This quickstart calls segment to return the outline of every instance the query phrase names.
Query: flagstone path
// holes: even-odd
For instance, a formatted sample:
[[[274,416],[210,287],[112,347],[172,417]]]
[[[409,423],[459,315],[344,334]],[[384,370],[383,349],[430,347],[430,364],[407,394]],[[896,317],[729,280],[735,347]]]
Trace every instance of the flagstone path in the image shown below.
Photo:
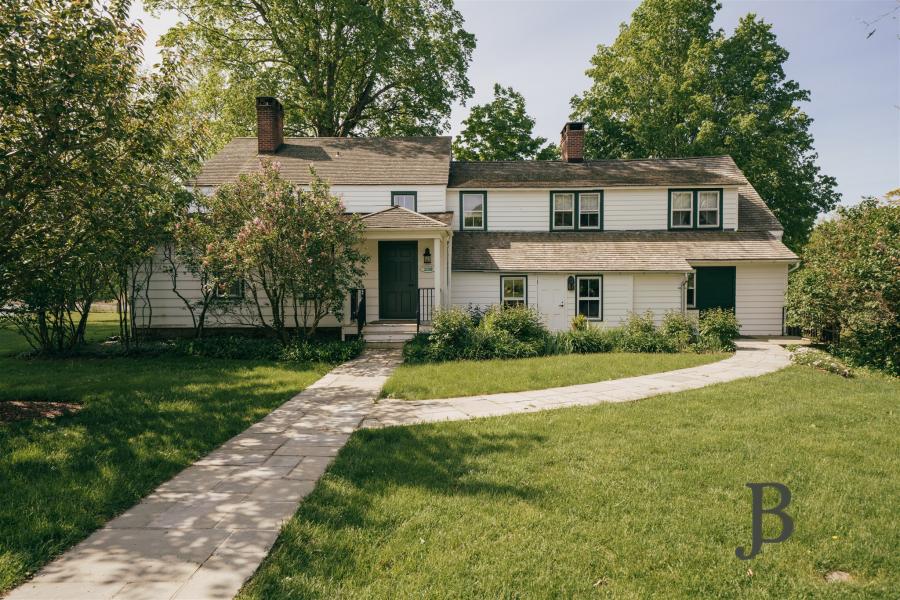
[[[397,351],[368,351],[359,358],[339,366],[261,420],[155,490],[152,494],[41,570],[32,580],[12,591],[7,600],[59,599],[72,600],[207,600],[232,598],[269,552],[283,523],[291,517],[353,431],[360,427],[378,427],[499,415],[607,402],[623,402],[768,373],[789,365],[789,353],[769,342],[741,340],[734,356],[719,362],[674,371],[582,385],[524,392],[424,401],[375,400],[384,383],[401,358]]]

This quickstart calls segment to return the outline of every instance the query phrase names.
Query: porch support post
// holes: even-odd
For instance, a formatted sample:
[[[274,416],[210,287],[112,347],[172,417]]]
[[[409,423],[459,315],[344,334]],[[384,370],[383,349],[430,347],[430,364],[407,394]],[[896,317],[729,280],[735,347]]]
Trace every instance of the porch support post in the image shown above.
[[[434,302],[434,306],[439,308],[443,306],[442,301],[442,284],[443,280],[442,271],[442,255],[441,251],[442,245],[442,237],[437,237],[433,239],[434,254],[433,259],[433,270],[435,294]]]

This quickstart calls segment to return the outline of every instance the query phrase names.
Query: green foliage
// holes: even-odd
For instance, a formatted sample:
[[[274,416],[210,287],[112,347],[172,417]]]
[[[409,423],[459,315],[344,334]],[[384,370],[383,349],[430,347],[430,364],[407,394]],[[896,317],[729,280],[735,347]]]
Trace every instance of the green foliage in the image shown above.
[[[697,342],[698,338],[698,333],[696,324],[693,319],[686,315],[674,312],[667,312],[664,317],[660,330],[662,335],[667,339],[671,347],[676,351],[681,352],[690,349],[691,345]]]
[[[643,0],[611,46],[599,45],[588,72],[593,84],[585,93],[572,99],[573,117],[588,122],[585,155],[594,158],[623,158],[731,155],[785,227],[785,242],[796,249],[805,241],[818,213],[832,209],[839,199],[834,178],[820,174],[810,128],[811,120],[799,107],[809,99],[809,92],[785,76],[784,65],[789,53],[779,45],[770,25],[752,14],[743,17],[730,37],[712,27],[719,5],[715,0]]]
[[[589,326],[589,321],[585,315],[579,314],[574,317],[571,322],[571,331],[581,331],[586,330]]]
[[[533,308],[525,306],[504,307],[493,307],[486,312],[480,326],[483,329],[490,331],[503,331],[508,333],[516,339],[525,342],[532,342],[541,340],[548,335],[548,331],[542,320],[540,313]]]
[[[576,329],[566,333],[571,347],[571,352],[581,354],[591,353],[610,352],[614,350],[620,343],[619,337],[620,331],[615,329],[602,329],[598,327],[589,326],[583,329]]]
[[[0,240],[0,307],[14,300],[20,308],[11,318],[32,346],[46,352],[65,352],[83,343],[85,327],[92,303],[101,296],[115,295],[123,310],[122,333],[126,341],[133,340],[133,300],[146,291],[154,245],[166,233],[174,206],[185,200],[179,180],[189,173],[194,155],[179,143],[186,139],[180,121],[172,117],[180,86],[174,63],[168,61],[154,74],[140,73],[143,34],[139,25],[128,22],[128,2],[101,3],[52,1],[44,2],[13,1],[0,7],[0,140]]]
[[[880,203],[873,199],[866,199],[855,207],[840,207],[836,218],[822,222],[817,226],[802,253],[803,262],[801,268],[792,274],[788,290],[787,324],[800,327],[809,335],[818,335],[826,328],[836,329],[840,336],[834,350],[852,364],[867,365],[900,375],[900,277],[897,272],[900,261],[900,204],[893,202]]]
[[[733,311],[719,308],[701,310],[699,321],[699,333],[698,346],[703,351],[734,351],[735,347],[734,341],[740,334],[740,325]]]
[[[618,344],[618,349],[627,352],[670,352],[674,350],[670,342],[655,325],[652,312],[648,311],[643,314],[631,313],[622,327]]]
[[[429,351],[430,350],[429,341],[430,335],[421,333],[416,335],[403,346],[402,350],[403,362],[410,364],[419,364],[429,362],[430,358]]]
[[[853,370],[833,356],[823,351],[817,349],[801,346],[793,351],[791,355],[791,359],[794,364],[803,365],[839,375],[846,378],[853,377]]]
[[[223,109],[216,115],[230,124],[223,128],[228,135],[238,131],[246,135],[254,130],[253,97],[262,94],[278,96],[285,102],[286,131],[299,135],[338,136],[361,135],[433,135],[447,127],[452,105],[473,95],[466,73],[475,45],[475,37],[463,29],[463,18],[450,1],[384,0],[372,3],[341,0],[271,0],[267,2],[234,2],[230,0],[148,0],[145,4],[151,11],[174,10],[188,16],[187,22],[174,27],[162,40],[198,65],[196,77],[204,89],[196,104]]]
[[[494,99],[486,104],[472,106],[468,117],[464,120],[461,133],[453,141],[453,155],[456,160],[477,161],[521,160],[554,160],[559,158],[559,148],[554,144],[546,145],[546,138],[533,136],[534,119],[526,113],[524,97],[511,87],[505,87],[494,83]]]
[[[222,278],[242,278],[250,292],[248,323],[272,330],[283,343],[289,339],[287,327],[305,328],[308,335],[314,335],[322,318],[329,313],[341,320],[345,301],[351,289],[359,287],[367,257],[359,248],[364,226],[358,215],[346,216],[343,204],[314,173],[308,190],[299,190],[281,176],[277,164],[265,160],[261,172],[241,176],[237,182],[219,187],[213,195],[205,199],[203,209],[189,218],[183,230],[201,232],[197,235],[206,245],[190,244],[203,248],[198,262]],[[263,299],[271,310],[269,315],[263,309]]]
[[[271,338],[239,336],[212,336],[200,339],[175,339],[168,344],[175,352],[188,356],[228,359],[255,360],[267,360],[300,363],[310,363],[319,362],[336,364],[348,361],[358,356],[364,348],[364,342],[360,340],[341,341],[337,340],[320,340],[312,339],[292,340],[285,345]]]
[[[543,339],[525,340],[519,339],[509,331],[504,329],[486,326],[487,320],[480,326],[474,329],[471,340],[471,344],[466,350],[464,358],[475,360],[502,359],[524,358],[538,356],[544,348]]]
[[[464,310],[457,308],[443,309],[436,312],[433,318],[432,331],[428,339],[428,356],[430,360],[455,360],[464,358],[473,341],[473,334],[474,328],[471,316]]]

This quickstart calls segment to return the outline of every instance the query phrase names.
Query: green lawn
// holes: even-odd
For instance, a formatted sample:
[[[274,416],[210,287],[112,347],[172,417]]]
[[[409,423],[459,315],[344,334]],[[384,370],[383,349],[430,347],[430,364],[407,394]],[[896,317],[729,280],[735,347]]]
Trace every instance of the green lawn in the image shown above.
[[[82,403],[85,407],[79,413],[52,420],[0,424],[0,593],[14,586],[45,562],[139,500],[160,483],[270,411],[322,375],[329,368],[324,365],[295,365],[179,357],[24,360],[9,355],[27,349],[13,332],[0,330],[0,400],[50,400]],[[88,328],[93,339],[114,333],[114,315],[102,315]]]
[[[604,353],[582,355],[576,354],[509,360],[466,361],[413,365],[401,365],[387,381],[381,393],[385,397],[415,400],[434,398],[442,398],[539,389],[595,382],[647,374],[695,366],[724,359],[729,354],[698,354],[688,353],[670,354]]]
[[[888,598],[900,588],[900,382],[864,374],[851,381],[800,366],[769,375],[641,401],[469,421],[357,432],[281,535],[274,551],[242,593],[241,599],[356,598],[686,598]],[[788,512],[797,521],[794,536],[780,545],[767,545],[759,556],[747,562],[735,558],[735,548],[750,543],[750,492],[745,482],[781,481],[794,492]],[[856,580],[848,584],[824,583],[825,572],[847,570]],[[773,517],[766,534],[775,534]]]

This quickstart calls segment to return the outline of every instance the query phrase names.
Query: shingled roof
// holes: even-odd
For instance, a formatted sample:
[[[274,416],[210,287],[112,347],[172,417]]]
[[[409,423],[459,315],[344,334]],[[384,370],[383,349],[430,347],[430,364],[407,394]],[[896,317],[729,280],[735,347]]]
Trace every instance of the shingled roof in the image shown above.
[[[451,161],[448,187],[478,189],[515,188],[618,187],[655,186],[677,187],[682,186],[739,186],[739,228],[746,231],[781,231],[782,226],[730,156],[711,156],[662,159],[631,159],[586,161],[578,164],[559,161],[503,161],[481,162]]]
[[[449,229],[453,214],[448,212],[434,213],[418,213],[402,207],[394,206],[380,211],[364,215],[362,219],[367,229]]]
[[[619,271],[650,271],[685,272],[691,270],[690,261],[718,261],[769,260],[795,261],[799,258],[779,240],[766,232],[675,232],[663,231],[629,232],[609,231],[605,232],[459,232],[454,234],[452,263],[454,271],[495,271],[518,272],[561,271],[578,272]]]
[[[280,164],[282,175],[292,182],[303,185],[311,182],[310,167],[314,167],[318,175],[333,185],[446,185],[450,163],[450,137],[345,138],[310,137],[300,138],[284,138],[284,143],[274,155],[265,155]],[[234,138],[217,154],[205,162],[201,171],[193,183],[198,186],[215,186],[234,181],[239,175],[258,171],[261,157],[257,153],[257,137]]]

